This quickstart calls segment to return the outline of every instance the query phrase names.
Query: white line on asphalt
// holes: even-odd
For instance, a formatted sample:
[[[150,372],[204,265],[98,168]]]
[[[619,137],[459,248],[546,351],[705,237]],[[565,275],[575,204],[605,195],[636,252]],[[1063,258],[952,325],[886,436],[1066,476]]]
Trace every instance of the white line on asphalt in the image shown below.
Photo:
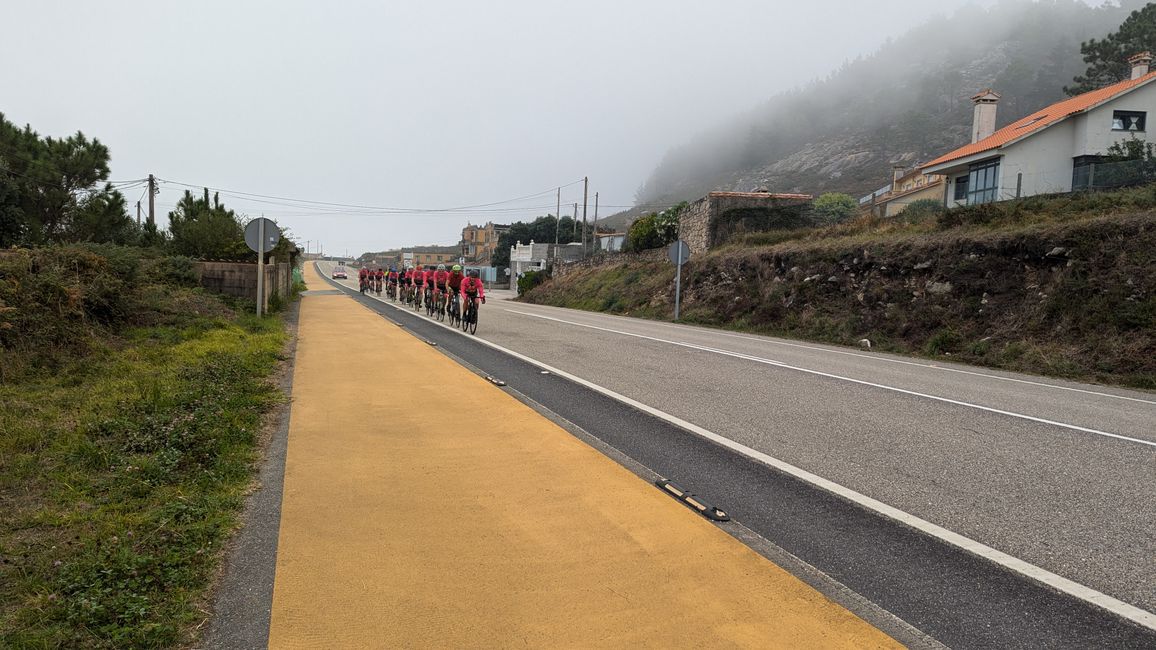
[[[619,316],[589,312],[581,315],[628,320],[634,322],[667,326],[673,329],[693,332],[764,343],[856,357],[876,361],[920,367],[940,371],[956,373],[1079,393],[1156,405],[1156,400],[1151,400],[1085,389],[1064,386],[1038,381],[1027,380],[919,362],[891,358],[879,355],[873,355],[785,341],[769,337],[760,337],[661,321],[645,321]],[[543,307],[570,312],[575,310],[545,305],[534,305],[534,307]],[[506,312],[526,314],[506,308]]]
[[[570,325],[694,349],[742,359],[773,366],[891,391],[1012,417],[1140,444],[1156,448],[1156,441],[1145,440],[1033,416],[929,394],[806,368],[756,356],[705,346],[580,323],[538,314],[507,309],[509,312]]]
[[[484,339],[469,335],[445,324],[423,317],[428,322],[443,327],[484,345],[536,366],[679,427],[861,506],[998,565],[1152,630],[1156,630],[1156,614],[1142,609],[954,532],[776,458],[601,386]],[[407,313],[411,311],[377,297],[380,302]]]

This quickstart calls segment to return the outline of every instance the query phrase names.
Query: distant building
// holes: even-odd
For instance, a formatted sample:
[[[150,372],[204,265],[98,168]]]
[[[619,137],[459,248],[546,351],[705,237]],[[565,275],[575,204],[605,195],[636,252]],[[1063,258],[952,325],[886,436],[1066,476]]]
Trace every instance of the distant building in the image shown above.
[[[1129,58],[1133,71],[1130,79],[1064,100],[1035,112],[1001,129],[995,130],[998,94],[987,89],[972,98],[975,104],[971,142],[931,161],[922,167],[922,173],[942,175],[947,178],[941,198],[945,206],[980,204],[1028,196],[1127,184],[1127,163],[1109,163],[1104,160],[1110,145],[1131,139],[1146,140],[1146,114],[1156,111],[1156,73],[1149,70],[1153,56],[1145,52]]]
[[[460,243],[461,255],[470,263],[484,265],[490,265],[501,235],[509,231],[510,226],[488,222],[484,225],[478,225],[468,224],[462,231],[462,237]]]
[[[947,178],[943,175],[923,173],[918,167],[909,170],[902,166],[894,166],[892,170],[893,182],[882,192],[865,197],[866,201],[860,199],[860,204],[865,207],[870,207],[874,214],[885,217],[893,217],[901,213],[907,206],[916,201],[924,199],[941,200],[943,196],[943,184]]]
[[[536,243],[531,240],[528,244],[516,243],[510,250],[510,268],[512,281],[526,272],[544,270],[549,264],[552,244]]]
[[[626,233],[600,233],[595,236],[595,249],[607,252],[620,252],[625,245]]]
[[[437,264],[441,263],[450,264],[458,263],[460,257],[456,246],[439,246],[437,247],[416,248],[411,250],[403,250],[401,256],[403,265],[418,265]]]

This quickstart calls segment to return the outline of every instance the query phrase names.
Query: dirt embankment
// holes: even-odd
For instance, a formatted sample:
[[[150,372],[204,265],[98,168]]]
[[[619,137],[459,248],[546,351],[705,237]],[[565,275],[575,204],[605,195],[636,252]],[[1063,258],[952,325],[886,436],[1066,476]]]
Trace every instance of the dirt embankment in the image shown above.
[[[811,242],[791,242],[767,247],[718,251],[687,264],[683,287],[683,319],[689,322],[851,345],[869,340],[873,349],[922,354],[1020,371],[1156,389],[1156,215],[1148,213],[1034,226],[999,232],[977,230]],[[673,303],[673,268],[668,262],[624,257],[601,266],[579,269],[537,287],[524,298],[532,302],[669,320]]]

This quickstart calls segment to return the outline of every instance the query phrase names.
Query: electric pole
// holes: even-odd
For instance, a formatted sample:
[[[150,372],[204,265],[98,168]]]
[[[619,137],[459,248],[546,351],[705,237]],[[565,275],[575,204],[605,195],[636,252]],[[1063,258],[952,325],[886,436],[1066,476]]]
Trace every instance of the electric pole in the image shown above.
[[[557,255],[557,250],[559,243],[560,219],[560,186],[557,191],[557,204],[555,216],[556,220],[556,227],[553,259],[556,259]]]
[[[592,255],[597,255],[597,233],[598,235],[597,226],[598,216],[599,194],[597,191],[595,197],[594,218],[592,228],[592,246],[591,244]]]
[[[587,215],[588,193],[588,177],[584,177],[583,211],[582,212],[583,219],[582,238],[582,243],[583,259],[587,256],[586,242],[587,238]]]
[[[141,202],[138,200],[136,203],[136,217],[138,228],[142,227],[141,226]]]
[[[574,225],[572,234],[575,238],[577,235],[577,225],[578,207],[578,203],[574,203],[574,207],[573,222]]]
[[[157,191],[155,176],[150,173],[148,177],[149,197],[149,202],[148,215],[149,221],[155,224],[155,195]]]

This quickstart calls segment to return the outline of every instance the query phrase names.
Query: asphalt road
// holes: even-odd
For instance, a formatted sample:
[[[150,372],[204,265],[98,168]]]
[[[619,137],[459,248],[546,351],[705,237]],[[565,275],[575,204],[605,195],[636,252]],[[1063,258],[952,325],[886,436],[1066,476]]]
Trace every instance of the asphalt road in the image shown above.
[[[899,509],[1148,611],[1156,610],[1156,399],[1151,395],[789,341],[492,300],[482,311],[481,337],[786,462]],[[1036,633],[1037,645],[1068,645],[1077,629],[1100,630],[1104,622],[1087,625],[1089,613],[999,572],[984,577],[995,593],[968,592],[946,576],[968,582],[987,569],[924,540],[891,538],[870,557],[859,557],[848,539],[821,552],[812,538],[792,540],[751,496],[765,493],[767,477],[733,458],[705,460],[718,455],[667,430],[647,441],[633,434],[609,442],[657,471],[665,463],[716,488],[739,520],[934,636],[969,645],[999,645],[991,638],[977,639],[961,632],[979,616],[993,617],[979,601],[1015,603],[1014,610],[1035,610],[1062,630],[1055,643],[1040,643],[1039,630],[1010,631],[1000,642]],[[537,391],[535,398],[557,411],[587,430],[615,429],[601,411],[585,412],[580,401],[594,401],[589,392],[570,387],[568,400]],[[900,573],[906,561],[932,564],[907,567],[909,574],[927,571],[924,583],[877,575],[863,564],[883,565],[882,552]],[[844,513],[841,536],[864,514]],[[902,594],[904,589],[940,590],[941,594]],[[842,506],[825,502],[820,511],[829,514]],[[712,467],[726,476],[702,474],[701,467]],[[1053,617],[1067,610],[1075,618],[1056,621]],[[439,328],[414,324],[429,336]],[[1016,626],[1005,621],[994,627],[1010,630]],[[915,555],[891,551],[887,542]],[[848,568],[846,556],[861,560]]]

